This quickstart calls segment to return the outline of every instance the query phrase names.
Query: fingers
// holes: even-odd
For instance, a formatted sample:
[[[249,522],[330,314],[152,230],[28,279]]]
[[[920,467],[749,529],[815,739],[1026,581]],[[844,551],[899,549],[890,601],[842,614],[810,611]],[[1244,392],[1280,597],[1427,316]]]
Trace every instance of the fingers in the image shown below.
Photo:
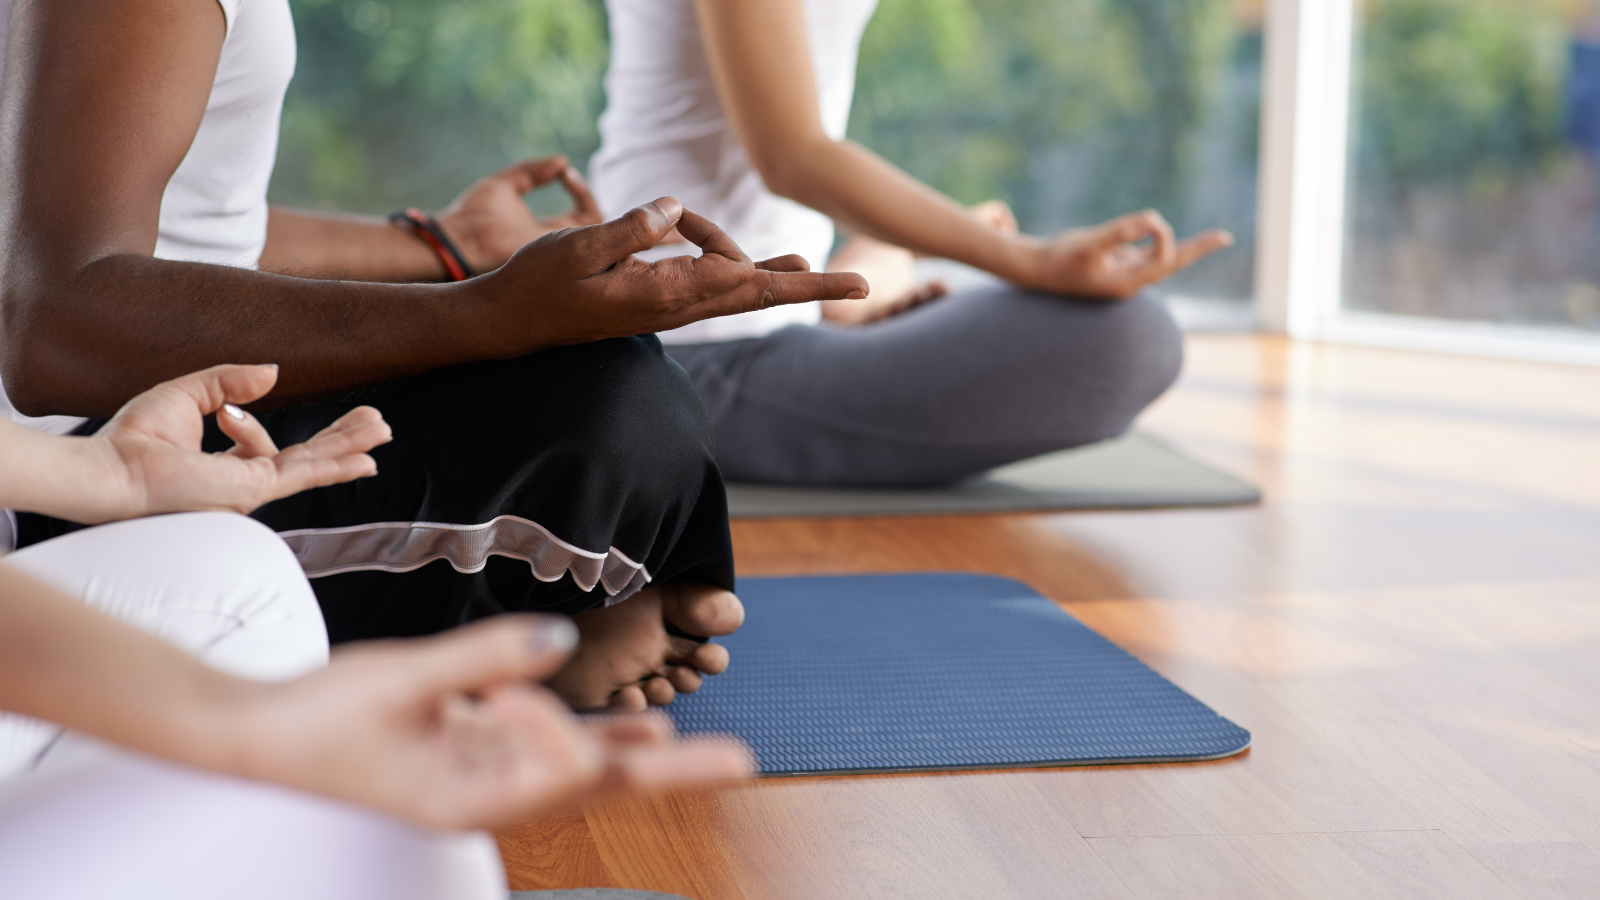
[[[577,221],[586,224],[600,223],[603,219],[600,208],[586,182],[574,167],[567,165],[560,174],[563,186],[574,201],[574,208],[567,214]]]
[[[643,205],[616,219],[572,232],[573,253],[567,254],[585,275],[601,272],[634,254],[650,249],[677,225],[685,211],[675,198],[665,197]]]
[[[1208,229],[1181,242],[1177,247],[1174,270],[1185,268],[1205,256],[1218,250],[1230,247],[1234,244],[1234,236],[1224,229]]]
[[[503,616],[459,628],[446,634],[410,642],[402,650],[410,656],[404,668],[397,667],[397,676],[405,677],[420,694],[429,697],[444,693],[482,693],[495,684],[510,681],[540,681],[560,670],[579,640],[576,626],[564,617],[519,614]]]
[[[798,254],[789,254],[784,256],[765,260],[755,263],[755,269],[776,272],[795,272],[802,273],[810,271],[809,262],[802,256]]]
[[[226,403],[245,404],[258,399],[270,391],[278,376],[278,367],[274,365],[219,365],[165,382],[152,390],[176,390],[190,397],[204,414],[215,412]]]
[[[677,228],[681,236],[702,249],[705,254],[719,256],[741,263],[748,263],[749,259],[733,240],[711,221],[691,211],[683,210],[681,219],[677,222]],[[782,256],[779,260],[788,259]]]
[[[236,445],[227,452],[246,458],[275,456],[279,451],[265,429],[253,415],[231,403],[225,403],[217,415],[217,425]]]
[[[604,790],[614,791],[624,789],[643,790],[656,789],[678,783],[731,781],[747,777],[755,772],[755,761],[748,748],[734,738],[708,735],[689,738],[662,747],[628,750],[616,755],[607,768]]]
[[[545,158],[525,160],[501,170],[490,177],[505,180],[520,194],[526,194],[564,175],[570,167],[568,159],[564,156],[558,155]]]
[[[695,309],[695,318],[700,319],[768,308],[773,306],[834,299],[863,299],[869,294],[870,288],[865,278],[855,273],[791,273],[758,271],[756,280],[743,288],[704,302]]]
[[[307,441],[286,449],[286,453],[291,450],[318,457],[335,457],[357,453],[362,453],[392,440],[392,429],[377,410],[369,406],[362,406],[351,410]]]
[[[1175,258],[1175,239],[1171,226],[1160,213],[1154,210],[1146,210],[1120,216],[1096,228],[1091,240],[1094,247],[1101,251],[1108,251],[1120,245],[1137,242],[1148,238],[1152,240],[1152,262],[1161,265],[1170,265]]]
[[[291,495],[307,489],[340,483],[377,474],[376,462],[365,451],[391,440],[391,428],[372,407],[359,407],[350,411],[306,442],[288,447],[271,458],[277,477],[271,488],[271,496],[262,498],[260,502]],[[251,455],[242,443],[239,455]],[[226,420],[230,415],[223,413],[218,420]]]

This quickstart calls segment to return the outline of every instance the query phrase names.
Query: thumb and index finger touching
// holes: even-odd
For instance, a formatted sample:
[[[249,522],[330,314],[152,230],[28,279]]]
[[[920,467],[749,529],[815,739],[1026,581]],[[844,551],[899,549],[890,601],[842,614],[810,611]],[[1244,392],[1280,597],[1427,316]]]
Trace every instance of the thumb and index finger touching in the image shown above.
[[[599,206],[584,178],[564,155],[526,160],[502,170],[499,175],[509,180],[511,186],[520,194],[527,194],[558,179],[573,201],[575,207],[568,214],[582,221],[598,222],[602,218]]]
[[[1207,229],[1181,241],[1177,240],[1173,228],[1161,214],[1154,210],[1146,210],[1118,217],[1100,227],[1094,238],[1096,248],[1104,252],[1121,245],[1138,242],[1147,238],[1151,240],[1151,252],[1146,267],[1164,275],[1183,269],[1210,253],[1233,245],[1234,239],[1230,232],[1219,228]]]

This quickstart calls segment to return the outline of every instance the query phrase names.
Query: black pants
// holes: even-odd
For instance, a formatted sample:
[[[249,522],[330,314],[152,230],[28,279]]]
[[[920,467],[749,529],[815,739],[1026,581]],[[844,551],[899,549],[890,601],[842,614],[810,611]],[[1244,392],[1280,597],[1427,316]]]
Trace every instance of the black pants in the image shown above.
[[[629,595],[648,581],[696,580],[733,588],[733,568],[723,484],[713,456],[708,420],[685,372],[665,356],[653,335],[546,350],[515,361],[468,364],[259,417],[280,446],[305,440],[358,404],[378,407],[393,427],[394,441],[373,451],[379,475],[270,502],[252,515],[283,535],[311,577],[333,641],[426,634],[506,611],[580,612]],[[75,527],[43,516],[19,515],[19,542],[25,546]],[[209,425],[206,449],[223,450],[231,442]]]

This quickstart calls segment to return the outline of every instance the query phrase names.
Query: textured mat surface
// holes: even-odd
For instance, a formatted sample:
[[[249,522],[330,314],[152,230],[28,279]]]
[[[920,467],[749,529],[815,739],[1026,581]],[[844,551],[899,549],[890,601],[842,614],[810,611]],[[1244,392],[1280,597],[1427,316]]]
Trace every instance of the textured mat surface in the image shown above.
[[[1252,485],[1197,461],[1158,439],[1135,432],[1115,440],[1043,456],[999,468],[975,479],[944,487],[886,489],[793,487],[739,483],[727,484],[731,517],[739,518],[834,516],[913,515],[1023,511],[1236,505],[1258,502],[1261,493]]]
[[[623,890],[619,887],[579,887],[573,890],[512,890],[509,900],[689,900],[676,894],[659,894],[653,890]]]
[[[763,775],[985,768],[1202,760],[1233,755],[1248,746],[1250,735],[1026,587],[1009,579],[963,574],[917,574],[828,577],[740,579],[739,593],[749,612],[743,629],[721,641],[733,656],[729,670],[666,708],[684,732],[724,732],[741,736],[755,749]]]

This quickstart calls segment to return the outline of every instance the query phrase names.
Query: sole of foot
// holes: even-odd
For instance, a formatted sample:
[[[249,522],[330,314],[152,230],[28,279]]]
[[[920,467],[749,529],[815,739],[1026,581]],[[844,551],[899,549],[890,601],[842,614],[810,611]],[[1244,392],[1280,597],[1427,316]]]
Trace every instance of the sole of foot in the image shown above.
[[[567,666],[548,683],[577,711],[633,712],[670,703],[680,693],[692,693],[701,686],[704,676],[720,674],[730,661],[726,647],[672,635],[667,626],[690,635],[713,637],[734,633],[743,622],[745,611],[734,593],[705,584],[676,584],[649,587],[621,603],[574,616],[580,635],[579,645]]]

